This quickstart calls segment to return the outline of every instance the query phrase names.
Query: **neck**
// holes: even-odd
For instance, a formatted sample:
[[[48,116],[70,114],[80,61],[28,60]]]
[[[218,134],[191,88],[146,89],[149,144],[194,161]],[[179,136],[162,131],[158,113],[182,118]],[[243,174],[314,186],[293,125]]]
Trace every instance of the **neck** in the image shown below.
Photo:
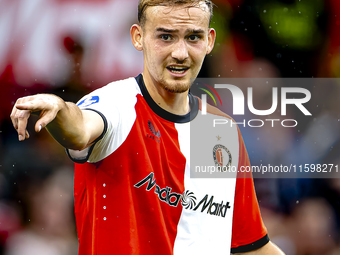
[[[148,72],[142,72],[143,78],[147,90],[154,101],[158,105],[165,110],[173,114],[179,115],[183,115],[187,114],[190,110],[188,96],[188,91],[181,93],[176,93],[170,92],[166,90],[161,86],[152,78]]]

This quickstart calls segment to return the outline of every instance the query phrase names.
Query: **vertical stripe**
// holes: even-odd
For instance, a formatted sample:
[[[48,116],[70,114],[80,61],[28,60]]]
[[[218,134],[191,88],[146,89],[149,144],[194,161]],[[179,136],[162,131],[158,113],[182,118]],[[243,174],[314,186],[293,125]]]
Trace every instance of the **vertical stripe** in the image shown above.
[[[230,254],[233,210],[236,178],[190,178],[190,157],[196,157],[191,153],[190,146],[194,143],[190,143],[190,139],[201,139],[203,144],[202,149],[209,160],[213,161],[213,146],[220,143],[228,148],[232,155],[232,165],[237,167],[239,154],[238,134],[236,125],[232,126],[213,129],[209,132],[194,132],[190,133],[190,128],[196,128],[190,125],[202,126],[201,122],[212,121],[217,117],[222,118],[224,117],[209,114],[205,116],[199,114],[193,122],[184,124],[174,124],[177,130],[180,147],[187,160],[184,178],[184,188],[187,192],[191,192],[191,199],[195,200],[196,204],[192,209],[183,207],[177,230],[177,234],[174,246],[174,255],[195,254],[206,254]],[[225,213],[225,218],[222,214],[214,215],[217,208],[222,208]],[[223,138],[220,142],[216,138],[219,134]],[[200,135],[195,137],[194,133]]]

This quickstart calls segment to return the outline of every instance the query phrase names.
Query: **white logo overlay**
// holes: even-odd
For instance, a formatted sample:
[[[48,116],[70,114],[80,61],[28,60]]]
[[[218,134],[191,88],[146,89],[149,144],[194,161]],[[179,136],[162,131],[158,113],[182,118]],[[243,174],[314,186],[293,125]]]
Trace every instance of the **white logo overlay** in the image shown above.
[[[217,97],[221,105],[225,102],[232,102],[228,108],[230,112],[238,122],[231,120],[221,119],[214,119],[213,124],[213,128],[217,125],[227,125],[231,126],[236,125],[245,127],[256,128],[262,127],[265,125],[273,127],[280,126],[287,128],[295,128],[298,124],[298,119],[289,118],[297,115],[306,116],[312,116],[312,113],[307,108],[312,97],[311,93],[307,88],[290,86],[290,84],[285,84],[280,87],[273,87],[266,90],[267,95],[266,100],[271,101],[271,105],[261,109],[258,105],[254,104],[254,98],[257,94],[263,97],[263,87],[269,86],[267,81],[257,81],[257,83],[251,80],[239,80],[235,81],[240,87],[230,84],[231,80],[219,79],[203,79],[197,79],[197,86],[204,84],[208,89],[203,89],[199,87],[198,89],[203,90],[205,93],[199,95],[202,103],[201,110],[201,115],[207,115],[207,96],[209,95],[214,102],[216,107],[218,101],[214,99]],[[256,83],[263,85],[261,90],[260,88],[260,93],[252,87],[248,87],[248,85],[259,85]],[[248,118],[252,115],[258,116],[256,118]],[[282,83],[270,81],[273,84],[280,84]],[[246,119],[240,119],[240,116],[244,116]],[[206,85],[207,82],[212,85]],[[286,118],[280,119],[280,116]]]

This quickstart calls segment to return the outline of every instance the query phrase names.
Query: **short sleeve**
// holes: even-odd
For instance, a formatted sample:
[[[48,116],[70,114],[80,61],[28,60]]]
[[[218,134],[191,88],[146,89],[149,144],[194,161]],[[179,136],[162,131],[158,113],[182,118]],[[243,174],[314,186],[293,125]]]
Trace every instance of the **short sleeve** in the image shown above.
[[[100,161],[115,151],[125,140],[135,120],[136,116],[134,106],[137,101],[137,95],[141,93],[135,78],[130,78],[114,82],[94,91],[80,99],[77,105],[81,110],[91,110],[97,112],[102,118],[104,122],[104,131],[101,137],[91,146],[83,151],[78,151],[66,150],[72,160],[78,163],[83,163],[87,162],[94,163]]]
[[[87,162],[90,158],[95,147],[98,147],[98,144],[109,139],[113,139],[114,129],[114,124],[118,122],[119,116],[119,111],[115,110],[115,105],[109,102],[112,101],[108,97],[108,87],[104,87],[94,91],[80,99],[76,104],[82,110],[90,110],[95,112],[100,115],[103,120],[104,124],[104,128],[103,132],[94,142],[91,146],[81,151],[77,151],[69,149],[65,149],[68,155],[74,162],[79,163],[83,163]],[[107,112],[109,108],[112,111]]]
[[[241,173],[240,170],[236,181],[235,200],[233,216],[232,241],[231,248],[231,253],[239,253],[248,252],[260,248],[270,241],[267,234],[267,230],[263,223],[255,191],[253,179],[251,173]],[[251,165],[249,159],[240,131],[239,131],[240,156],[238,169]]]

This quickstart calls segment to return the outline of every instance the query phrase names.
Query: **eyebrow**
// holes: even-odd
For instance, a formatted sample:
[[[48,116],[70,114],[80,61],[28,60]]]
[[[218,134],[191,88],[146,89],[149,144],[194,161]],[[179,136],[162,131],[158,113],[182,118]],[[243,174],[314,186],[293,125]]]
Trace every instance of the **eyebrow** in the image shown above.
[[[156,28],[156,31],[159,32],[172,33],[176,33],[180,31],[177,29],[169,29],[158,27],[160,28]],[[204,30],[200,29],[188,29],[187,28],[186,33],[199,34],[201,34],[205,32]]]

